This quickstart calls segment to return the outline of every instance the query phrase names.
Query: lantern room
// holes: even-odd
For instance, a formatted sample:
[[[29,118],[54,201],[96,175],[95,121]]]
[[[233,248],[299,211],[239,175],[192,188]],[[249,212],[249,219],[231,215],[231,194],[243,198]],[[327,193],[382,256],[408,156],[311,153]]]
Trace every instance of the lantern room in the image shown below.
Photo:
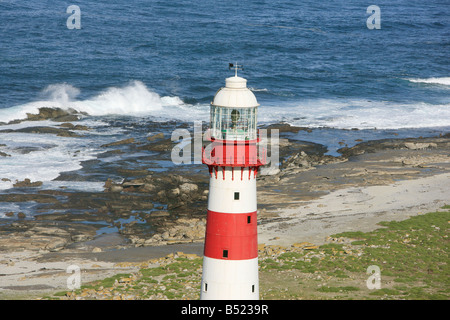
[[[253,93],[246,86],[247,80],[237,76],[226,78],[226,85],[217,92],[211,104],[210,127],[211,138],[215,140],[248,141],[257,140],[257,108],[259,105]]]

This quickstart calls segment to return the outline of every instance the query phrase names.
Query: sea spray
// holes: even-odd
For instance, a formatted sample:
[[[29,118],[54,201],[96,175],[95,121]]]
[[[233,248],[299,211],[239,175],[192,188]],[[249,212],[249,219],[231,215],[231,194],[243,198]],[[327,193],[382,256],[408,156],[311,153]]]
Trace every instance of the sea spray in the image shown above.
[[[77,101],[71,105],[75,109],[95,116],[111,114],[128,115],[146,115],[162,111],[165,106],[178,105],[184,104],[179,97],[162,97],[155,92],[150,90],[140,81],[134,81],[122,88],[113,87],[106,90],[93,98],[82,101]]]
[[[0,109],[0,122],[8,122],[14,120],[27,119],[27,113],[33,114],[37,114],[40,108],[46,107],[55,108],[59,108],[65,110],[73,109],[94,116],[112,115],[139,116],[166,116],[166,118],[170,118],[172,114],[167,112],[166,107],[175,107],[184,105],[183,101],[178,97],[174,96],[162,96],[148,88],[142,81],[133,81],[123,87],[111,87],[105,90],[94,97],[83,100],[74,100],[80,93],[79,89],[67,83],[53,84],[46,87],[41,93],[41,100],[27,103],[4,109]]]
[[[71,85],[66,83],[60,84],[54,84],[48,85],[43,91],[42,89],[41,96],[45,99],[43,100],[51,101],[59,103],[63,106],[66,105],[75,99],[80,93],[79,89]]]

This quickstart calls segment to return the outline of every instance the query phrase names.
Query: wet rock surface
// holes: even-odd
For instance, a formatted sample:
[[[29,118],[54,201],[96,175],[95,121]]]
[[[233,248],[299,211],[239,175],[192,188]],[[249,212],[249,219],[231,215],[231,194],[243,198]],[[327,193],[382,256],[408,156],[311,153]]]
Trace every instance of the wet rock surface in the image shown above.
[[[64,122],[75,121],[79,120],[82,114],[73,109],[69,109],[65,110],[60,108],[54,108],[44,107],[39,109],[38,114],[27,113],[27,118],[26,120],[30,121],[51,120],[59,122]]]
[[[32,217],[19,211],[6,212],[4,219],[0,219],[0,251],[31,250],[60,250],[64,248],[82,248],[79,244],[100,237],[104,234],[114,233],[123,236],[129,246],[157,245],[178,242],[183,243],[197,241],[204,236],[204,224],[199,226],[198,221],[205,217],[208,183],[207,170],[201,165],[195,165],[197,169],[172,167],[169,150],[176,144],[162,132],[157,132],[141,139],[127,138],[98,146],[105,151],[98,155],[98,159],[82,162],[82,170],[61,173],[54,181],[104,181],[103,190],[97,191],[82,191],[63,188],[57,189],[49,189],[40,181],[33,181],[28,178],[13,182],[14,187],[0,193],[0,203],[11,204],[32,205],[35,213]],[[13,132],[42,133],[60,135],[64,131],[66,136],[71,136],[71,130],[88,131],[88,127],[64,121],[59,127],[46,127],[34,126],[16,129],[0,130],[0,134]],[[42,108],[38,115],[29,115],[29,120],[58,119],[66,115],[61,111]],[[56,225],[71,229],[63,237],[63,231],[58,234],[43,233],[42,226]],[[158,123],[150,131],[168,127],[173,128],[173,123],[164,124]],[[159,238],[154,236],[168,231],[170,236]],[[117,157],[117,161],[101,161],[110,157]],[[170,170],[165,169],[165,164],[169,164]],[[177,230],[173,229],[179,219]],[[15,243],[8,245],[8,239]],[[143,126],[142,130],[149,130]]]

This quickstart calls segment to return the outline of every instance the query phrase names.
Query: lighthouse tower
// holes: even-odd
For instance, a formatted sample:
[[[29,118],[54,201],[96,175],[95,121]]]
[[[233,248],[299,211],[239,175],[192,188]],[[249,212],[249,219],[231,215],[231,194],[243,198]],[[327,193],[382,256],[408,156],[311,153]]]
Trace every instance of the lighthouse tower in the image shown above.
[[[238,66],[235,66],[235,76],[226,79],[226,85],[217,92],[211,104],[210,115],[210,143],[203,151],[202,162],[209,166],[210,180],[201,290],[201,299],[211,299],[215,300],[230,299],[255,300],[259,299],[259,288],[258,263],[256,174],[260,165],[265,165],[265,150],[258,152],[257,117],[257,109],[259,105],[254,95],[246,86],[246,79],[237,76]]]

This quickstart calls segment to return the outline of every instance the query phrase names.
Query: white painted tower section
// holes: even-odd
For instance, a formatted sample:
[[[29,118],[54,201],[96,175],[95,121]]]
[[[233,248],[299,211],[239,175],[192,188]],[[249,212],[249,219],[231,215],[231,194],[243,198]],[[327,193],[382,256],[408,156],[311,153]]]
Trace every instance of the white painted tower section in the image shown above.
[[[204,256],[201,292],[201,300],[259,300],[259,293],[258,258],[239,260],[229,260],[217,259]],[[256,179],[251,171],[250,173],[252,178],[248,179],[249,171],[245,168],[242,175],[246,178],[241,181],[240,178],[232,180],[232,172],[228,167],[225,171],[225,181],[223,178],[223,172],[218,172],[217,179],[214,176],[210,178],[210,182],[208,204],[208,210],[216,212],[225,212],[231,214],[237,214],[245,212],[254,212],[257,210]],[[239,193],[239,200],[234,200],[235,191]]]
[[[233,260],[225,261],[218,259],[204,257],[203,266],[203,272],[201,293],[200,300],[259,300],[258,258],[243,260]]]
[[[223,178],[223,172],[219,170],[217,180],[214,176],[210,178],[208,205],[208,210],[219,212],[224,212],[232,214],[235,213],[240,213],[253,212],[257,210],[256,179],[253,178],[254,173],[250,173],[252,177],[248,179],[249,171],[248,173],[248,168],[244,168],[243,175],[245,179],[241,180],[240,178],[240,170],[234,170],[239,172],[234,174],[235,176],[239,175],[239,176],[232,180],[232,175],[231,168],[225,168],[225,181]],[[237,191],[239,194],[239,199],[235,201],[234,195]]]

